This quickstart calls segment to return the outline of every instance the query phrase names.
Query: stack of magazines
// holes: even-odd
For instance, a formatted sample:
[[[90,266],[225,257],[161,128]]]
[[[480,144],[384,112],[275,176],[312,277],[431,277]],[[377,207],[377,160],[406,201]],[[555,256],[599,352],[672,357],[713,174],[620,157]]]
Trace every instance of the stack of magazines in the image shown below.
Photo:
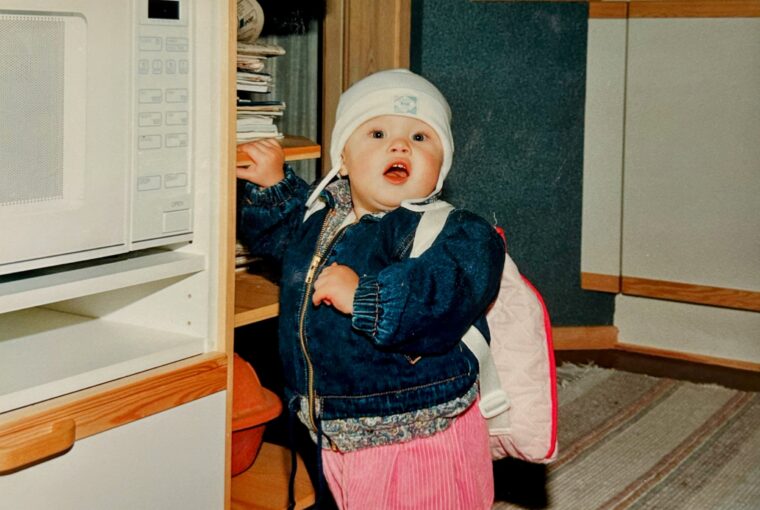
[[[268,59],[285,54],[285,50],[279,45],[270,43],[250,43],[238,42],[237,47],[237,144],[264,138],[281,138],[282,134],[279,129],[279,119],[283,114],[285,103],[279,100],[272,100],[268,95],[272,90],[273,82],[272,75],[266,71]]]

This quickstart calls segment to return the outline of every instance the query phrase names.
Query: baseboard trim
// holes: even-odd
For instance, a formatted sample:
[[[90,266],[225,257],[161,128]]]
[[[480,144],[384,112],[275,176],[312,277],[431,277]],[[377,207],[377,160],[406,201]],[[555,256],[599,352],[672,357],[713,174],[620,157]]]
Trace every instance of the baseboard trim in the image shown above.
[[[635,353],[674,359],[696,363],[719,366],[755,372],[760,372],[760,363],[756,363],[748,361],[723,358],[693,353],[675,351],[653,347],[622,343],[617,343],[614,348],[618,350]]]
[[[554,348],[556,350],[610,349],[616,348],[618,334],[618,329],[614,326],[586,326],[582,327],[553,327],[552,332]]]
[[[723,367],[755,372],[760,372],[760,363],[718,357],[699,354],[619,342],[618,337],[618,328],[614,326],[599,326],[565,327],[552,327],[554,350],[601,350],[605,349],[618,350],[634,353]]]
[[[620,275],[613,275],[585,272],[581,272],[581,288],[585,290],[614,293],[620,293],[621,289],[621,279]]]

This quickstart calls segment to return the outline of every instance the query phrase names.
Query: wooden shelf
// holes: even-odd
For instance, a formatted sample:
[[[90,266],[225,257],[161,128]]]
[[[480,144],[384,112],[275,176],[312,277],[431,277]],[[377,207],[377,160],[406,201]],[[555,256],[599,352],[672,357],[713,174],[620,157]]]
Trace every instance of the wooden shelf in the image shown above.
[[[279,314],[279,289],[276,284],[259,275],[248,273],[244,271],[237,271],[235,278],[235,328],[274,317]]]
[[[284,150],[286,161],[294,161],[321,158],[321,149],[320,145],[305,137],[297,136],[287,135],[279,141]],[[236,159],[238,165],[243,166],[252,163],[246,152],[238,151]]]
[[[289,474],[291,467],[291,455],[289,450],[273,444],[264,442],[254,464],[246,471],[232,478],[231,491],[231,510],[283,510],[287,508]],[[315,496],[313,488],[302,460],[298,456],[295,486],[296,509],[303,509],[315,503]]]
[[[286,161],[290,161],[321,158],[321,146],[307,138],[299,136],[286,135],[280,142],[285,152]]]
[[[94,318],[43,308],[32,308],[3,314],[0,321],[0,414],[15,409],[114,380],[203,353],[206,338],[113,321],[103,318]]]
[[[192,274],[203,270],[206,262],[203,255],[155,249],[148,249],[119,256],[49,268],[0,277],[0,313],[4,313],[44,305],[51,303],[133,286],[140,284]]]

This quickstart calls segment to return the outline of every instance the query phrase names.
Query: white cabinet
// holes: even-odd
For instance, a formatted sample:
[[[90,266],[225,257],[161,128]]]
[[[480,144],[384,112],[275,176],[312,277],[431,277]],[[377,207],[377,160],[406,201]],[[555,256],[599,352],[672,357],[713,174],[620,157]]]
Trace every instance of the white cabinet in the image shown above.
[[[191,118],[194,206],[192,240],[115,257],[1,276],[0,281],[0,509],[188,509],[208,510],[224,508],[229,438],[229,358],[232,348],[232,245],[234,181],[232,174],[232,73],[234,2],[193,1],[194,70],[191,79],[193,114]]]
[[[760,216],[760,16],[760,2],[733,6],[719,2],[681,3],[635,2],[618,4],[617,15],[589,18],[584,164],[582,250],[582,284],[585,289],[621,293],[616,302],[615,322],[622,342],[760,363]],[[601,3],[609,14],[616,7]]]
[[[225,391],[209,396],[76,442],[68,452],[33,467],[0,477],[0,510],[120,510],[157,509],[209,510],[224,508]]]
[[[628,27],[622,239],[622,275],[626,277],[685,283],[716,288],[760,292],[760,18],[687,18],[683,19],[630,19]]]

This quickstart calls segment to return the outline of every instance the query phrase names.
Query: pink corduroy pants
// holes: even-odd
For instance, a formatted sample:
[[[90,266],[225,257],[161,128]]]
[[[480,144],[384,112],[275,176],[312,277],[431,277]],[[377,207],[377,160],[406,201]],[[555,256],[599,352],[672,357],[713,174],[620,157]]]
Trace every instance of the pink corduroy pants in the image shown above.
[[[492,463],[489,450],[487,424],[474,403],[446,430],[427,438],[417,439],[404,443],[364,449],[346,453],[323,450],[323,468],[328,485],[338,506],[343,510],[490,510],[494,500],[494,487]]]

